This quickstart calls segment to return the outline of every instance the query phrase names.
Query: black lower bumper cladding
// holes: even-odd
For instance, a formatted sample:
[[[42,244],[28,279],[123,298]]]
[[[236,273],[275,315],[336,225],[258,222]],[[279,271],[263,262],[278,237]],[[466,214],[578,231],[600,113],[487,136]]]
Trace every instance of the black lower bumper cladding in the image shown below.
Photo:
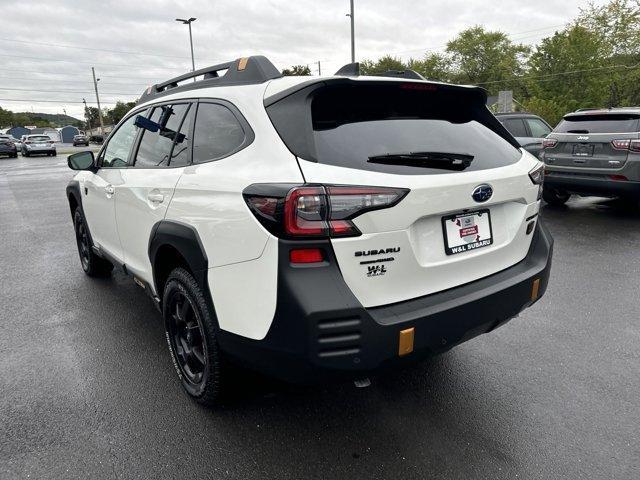
[[[505,323],[538,300],[546,291],[551,265],[553,240],[547,229],[539,223],[534,232],[530,248],[524,260],[507,269],[477,281],[434,294],[387,306],[366,309],[358,301],[344,282],[329,242],[290,242],[280,239],[277,305],[273,324],[264,340],[255,341],[223,331],[219,335],[220,345],[229,356],[245,366],[282,379],[299,383],[312,383],[334,377],[358,377],[381,368],[415,361],[449,349],[480,334],[488,332]],[[328,262],[324,267],[289,265],[290,248],[323,248]],[[399,332],[412,328],[414,332],[413,352],[399,357]]]
[[[545,186],[570,192],[585,195],[604,196],[608,197],[613,196],[636,198],[640,198],[640,182],[608,179],[605,175],[600,178],[591,178],[572,175],[564,175],[560,173],[553,172],[545,176]]]

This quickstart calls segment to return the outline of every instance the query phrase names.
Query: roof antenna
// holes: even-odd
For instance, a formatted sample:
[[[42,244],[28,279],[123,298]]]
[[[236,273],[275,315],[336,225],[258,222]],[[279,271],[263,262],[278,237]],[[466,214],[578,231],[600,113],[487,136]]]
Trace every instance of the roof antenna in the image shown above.
[[[335,74],[335,76],[360,76],[360,62],[355,62],[342,66]]]

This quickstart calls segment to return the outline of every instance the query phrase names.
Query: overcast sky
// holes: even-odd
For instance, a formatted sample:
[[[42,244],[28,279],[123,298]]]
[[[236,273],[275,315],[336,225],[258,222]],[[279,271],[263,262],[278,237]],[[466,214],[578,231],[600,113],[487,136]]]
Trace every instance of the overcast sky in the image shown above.
[[[0,0],[2,27],[0,34],[0,106],[15,111],[65,112],[78,118],[83,117],[82,97],[95,106],[90,66],[95,66],[104,107],[118,100],[133,100],[150,84],[190,70],[188,28],[173,19],[196,17],[193,27],[196,68],[252,54],[265,54],[280,68],[296,64],[308,64],[317,73],[316,61],[321,60],[323,73],[332,73],[350,60],[349,17],[349,0],[223,0],[191,1],[187,0],[69,1]],[[358,60],[390,54],[404,58],[419,58],[428,50],[442,50],[447,41],[463,29],[478,24],[508,33],[514,41],[531,44],[561,28],[575,17],[588,1],[579,0],[523,2],[514,0],[494,2],[476,0],[434,1],[410,0],[356,0],[356,55]],[[66,90],[62,92],[48,92],[44,90]]]

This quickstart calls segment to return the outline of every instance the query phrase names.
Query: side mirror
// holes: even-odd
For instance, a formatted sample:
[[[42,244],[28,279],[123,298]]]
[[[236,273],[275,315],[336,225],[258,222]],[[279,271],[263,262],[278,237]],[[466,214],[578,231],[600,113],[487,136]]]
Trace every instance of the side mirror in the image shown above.
[[[68,157],[68,166],[73,170],[89,170],[93,168],[95,164],[95,160],[93,152],[89,151],[84,151],[73,154]]]

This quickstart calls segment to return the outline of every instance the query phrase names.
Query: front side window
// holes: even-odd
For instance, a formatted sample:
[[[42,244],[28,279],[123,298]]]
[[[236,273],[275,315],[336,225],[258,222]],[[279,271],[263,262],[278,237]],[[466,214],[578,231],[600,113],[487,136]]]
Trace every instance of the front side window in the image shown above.
[[[531,132],[531,136],[535,138],[543,138],[547,136],[551,131],[551,130],[544,122],[539,119],[535,118],[529,118],[525,120],[528,124]]]
[[[112,134],[104,150],[101,163],[102,167],[122,168],[128,165],[129,159],[134,141],[137,133],[137,129],[134,124],[136,115],[132,115]]]
[[[150,120],[159,126],[157,131],[144,130],[135,161],[135,168],[166,167],[172,163],[175,167],[180,161],[170,162],[171,153],[175,143],[177,150],[186,154],[182,157],[187,159],[186,153],[189,139],[181,127],[186,113],[189,108],[189,104],[177,104],[173,105],[164,105],[153,109]]]
[[[220,104],[208,103],[200,103],[197,112],[194,135],[193,163],[202,163],[222,158],[234,153],[245,142],[245,134],[244,129],[230,109]]]

